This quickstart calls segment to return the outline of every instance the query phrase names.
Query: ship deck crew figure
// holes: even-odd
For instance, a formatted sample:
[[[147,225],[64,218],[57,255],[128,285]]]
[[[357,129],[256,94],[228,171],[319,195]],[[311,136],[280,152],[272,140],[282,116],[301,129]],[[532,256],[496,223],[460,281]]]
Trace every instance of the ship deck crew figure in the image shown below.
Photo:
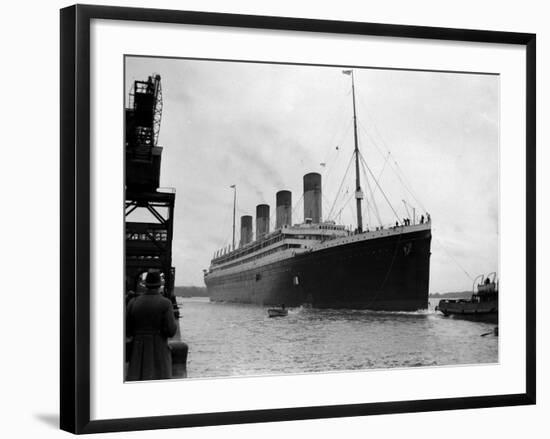
[[[129,356],[129,362],[127,376],[127,381],[145,380],[168,379],[172,377],[172,361],[167,339],[174,336],[177,330],[177,325],[174,315],[171,301],[160,294],[161,280],[160,273],[156,271],[148,271],[145,282],[147,289],[145,293],[133,299],[128,303],[126,315],[126,336],[133,338]]]

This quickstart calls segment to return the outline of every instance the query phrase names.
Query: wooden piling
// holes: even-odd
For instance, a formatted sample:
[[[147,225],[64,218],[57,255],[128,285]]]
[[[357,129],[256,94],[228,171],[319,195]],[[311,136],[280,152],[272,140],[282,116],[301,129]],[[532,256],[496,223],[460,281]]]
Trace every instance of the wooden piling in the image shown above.
[[[172,378],[187,378],[187,367],[188,345],[181,341],[169,341],[169,346],[171,350],[172,356]]]

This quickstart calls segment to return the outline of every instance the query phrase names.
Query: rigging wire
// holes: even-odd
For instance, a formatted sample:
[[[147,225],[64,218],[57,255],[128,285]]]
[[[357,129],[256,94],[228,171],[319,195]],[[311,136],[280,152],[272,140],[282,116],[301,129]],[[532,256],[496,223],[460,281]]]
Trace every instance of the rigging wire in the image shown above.
[[[386,151],[384,152],[373,137],[367,130],[361,121],[359,119],[359,126],[376,148],[378,152],[384,159],[384,164],[379,174],[377,179],[373,177],[377,185],[374,189],[372,197],[378,188],[383,193],[381,186],[378,183],[388,163],[390,164],[390,167],[399,180],[401,184],[408,193],[423,210],[427,211],[423,205],[414,194],[409,184],[404,181],[406,178],[402,170],[384,141],[373,121],[373,126],[384,145]],[[399,222],[399,217],[384,193],[383,192],[384,197],[390,206]],[[373,120],[366,109],[365,112],[372,122]],[[360,157],[366,166],[366,163],[363,156]],[[367,165],[368,170],[372,175],[372,172]]]
[[[372,225],[371,209],[370,204],[367,199],[366,203],[366,209],[368,223],[367,221],[367,230],[369,224]]]
[[[405,189],[420,208],[425,211],[428,211],[423,204],[414,193],[408,179],[395,158],[393,158],[393,166],[391,161],[390,166]],[[365,104],[359,93],[357,93],[356,97],[362,110],[362,113],[365,114],[370,121],[370,124],[377,135],[382,145],[389,155],[393,156],[393,155],[384,138],[381,134],[374,119],[371,114],[368,107]],[[386,156],[381,150],[378,144],[367,130],[360,120],[358,120],[360,128],[362,129],[376,147],[379,153],[383,156]]]
[[[411,217],[408,207],[408,203],[403,199],[402,201],[405,207],[406,212],[407,214],[407,218],[411,218]]]
[[[390,155],[389,153],[388,155],[387,155],[381,170],[380,171],[378,175],[378,180],[380,180],[388,162]],[[376,187],[375,190],[376,192]]]
[[[327,159],[322,163],[325,163],[325,166],[323,170],[323,179],[327,182],[329,178],[334,168],[335,170],[340,156],[340,147],[346,140],[349,135],[352,122],[350,121],[344,134],[339,143],[335,146],[335,150],[329,162],[327,154]]]
[[[361,160],[361,162],[366,168],[369,172],[374,181],[378,187],[383,196],[390,208],[392,210],[398,221],[400,220],[399,216],[393,207],[382,188],[380,186],[374,175],[366,163],[361,153],[359,151],[359,156]]]
[[[352,204],[354,203],[349,203],[347,207],[348,207],[350,213],[350,217],[353,218],[356,216],[356,212],[354,212],[353,206]]]
[[[441,242],[436,238],[438,237],[433,236],[434,240],[436,241],[449,257],[466,275],[473,283],[474,279],[463,267],[454,257]]]
[[[403,181],[398,172],[397,176],[407,191],[411,196],[416,203],[420,206],[423,211],[427,211],[427,210],[424,206],[414,194],[411,188]],[[405,176],[398,163],[397,163],[394,158],[394,162],[396,166],[400,171],[403,176],[404,179],[406,177]]]
[[[303,199],[303,192],[299,199],[295,204],[293,208],[292,209],[292,216],[294,219],[294,216],[295,212],[298,207],[300,203]]]
[[[330,156],[333,151],[332,150],[335,144],[334,142],[337,136],[333,136],[328,144],[327,151],[324,157],[324,162],[328,163],[329,156]],[[335,143],[338,145],[343,142],[347,136],[351,126],[353,120],[349,120],[347,125],[341,136],[339,138],[339,142]]]
[[[332,132],[330,139],[326,144],[325,152],[322,163],[324,168],[322,169],[323,179],[327,179],[333,168],[333,161],[335,165],[338,158],[339,145],[344,142],[347,137],[351,125],[352,119],[350,118],[346,126],[343,121],[342,123],[340,115],[345,114],[342,110],[347,103],[345,97],[345,93],[341,97],[340,103],[334,112],[334,116],[329,119],[332,121],[331,125],[331,129],[326,131]],[[333,153],[334,141],[339,138],[341,140],[336,145],[336,151]],[[345,128],[343,132],[341,128]]]
[[[328,215],[328,219],[329,218],[333,217],[331,215],[333,211],[337,200],[343,185],[346,177],[349,171],[351,164],[353,160],[354,154],[352,154],[349,161],[346,171],[336,194],[335,198]]]
[[[333,213],[337,210],[337,209],[341,207],[345,201],[350,191],[349,190],[349,185],[346,185],[345,189],[345,191],[343,187],[342,190],[340,194],[338,194],[338,198],[332,209],[331,213],[331,217],[328,217],[329,220],[335,220],[337,215]]]
[[[389,159],[389,154],[387,155],[381,170],[379,171],[377,179],[379,182],[383,174]],[[373,197],[378,187],[375,187],[373,193],[372,191]]]
[[[322,196],[323,203],[327,202],[326,203],[326,205],[330,204],[328,199],[325,195],[323,191],[321,192]],[[327,216],[327,220],[330,220],[329,216],[328,218]],[[322,213],[322,210],[321,211]],[[322,218],[321,219],[322,221]]]
[[[392,169],[404,188],[418,205],[425,211],[427,210],[414,193],[410,184],[407,183],[408,180],[405,175],[403,171],[396,160],[384,141],[380,136],[382,142],[387,153],[387,155],[383,152],[378,144],[360,121],[359,122],[360,127],[374,145],[381,156],[386,158],[389,162]],[[389,161],[390,155],[393,159]]]
[[[334,216],[334,218],[337,218],[348,205],[350,201],[354,198],[354,193],[352,193],[350,197],[349,197],[345,203],[340,209]]]
[[[371,186],[367,175],[365,171],[364,166],[362,166],[362,169],[364,177],[365,183],[370,194],[371,198],[371,203],[367,202],[366,201],[367,209],[367,213],[369,217],[369,221],[370,220],[370,216],[368,212],[369,208],[369,207],[373,210],[373,214],[375,215],[378,222],[381,227],[383,225],[377,204],[374,195],[374,193]]]
[[[340,147],[346,140],[349,134],[352,125],[353,119],[350,117],[343,133],[336,144],[332,142],[337,139],[336,133],[343,131],[333,130],[333,134],[328,144],[330,148],[336,145],[335,151],[330,157],[330,149],[328,149],[324,157],[323,165],[324,167],[322,172],[323,176],[323,180],[328,181],[329,176],[335,168],[339,157]],[[348,104],[347,99],[342,99],[336,113],[340,113],[344,114],[345,112],[341,111],[344,106]],[[351,93],[351,89],[346,86],[346,90],[343,96],[347,96]],[[336,120],[336,117],[332,119]]]
[[[334,113],[334,118],[333,116],[330,120],[334,121],[332,125],[332,129],[331,130],[333,134],[332,135],[327,145],[327,152],[325,155],[325,163],[328,156],[330,153],[330,149],[329,149],[333,144],[333,142],[340,130],[336,129],[339,121],[336,116],[342,113],[342,109],[347,102],[344,98],[342,98],[340,104],[336,109]]]

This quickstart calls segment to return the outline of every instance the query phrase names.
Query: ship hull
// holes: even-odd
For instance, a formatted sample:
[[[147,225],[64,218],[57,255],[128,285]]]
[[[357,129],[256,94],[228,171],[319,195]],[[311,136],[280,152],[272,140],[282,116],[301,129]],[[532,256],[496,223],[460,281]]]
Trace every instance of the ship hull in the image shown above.
[[[427,308],[428,301],[431,233],[429,229],[354,242],[307,253],[298,254],[290,258],[260,267],[226,275],[206,276],[205,281],[212,301],[220,301],[289,306],[311,305],[316,308],[357,309],[408,311]]]

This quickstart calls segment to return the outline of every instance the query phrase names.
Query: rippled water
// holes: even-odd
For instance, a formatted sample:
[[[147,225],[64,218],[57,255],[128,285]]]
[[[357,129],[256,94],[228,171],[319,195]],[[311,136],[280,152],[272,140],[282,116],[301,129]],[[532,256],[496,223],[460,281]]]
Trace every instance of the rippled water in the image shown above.
[[[322,310],[307,308],[291,308],[286,318],[268,318],[266,307],[240,304],[212,303],[203,298],[178,299],[182,311],[181,326],[182,338],[189,346],[188,377],[192,378],[314,372],[363,369],[487,363],[498,362],[498,336],[480,336],[493,330],[494,324],[447,318],[432,310],[438,301],[432,301],[430,309],[413,312],[383,312],[348,310]]]

